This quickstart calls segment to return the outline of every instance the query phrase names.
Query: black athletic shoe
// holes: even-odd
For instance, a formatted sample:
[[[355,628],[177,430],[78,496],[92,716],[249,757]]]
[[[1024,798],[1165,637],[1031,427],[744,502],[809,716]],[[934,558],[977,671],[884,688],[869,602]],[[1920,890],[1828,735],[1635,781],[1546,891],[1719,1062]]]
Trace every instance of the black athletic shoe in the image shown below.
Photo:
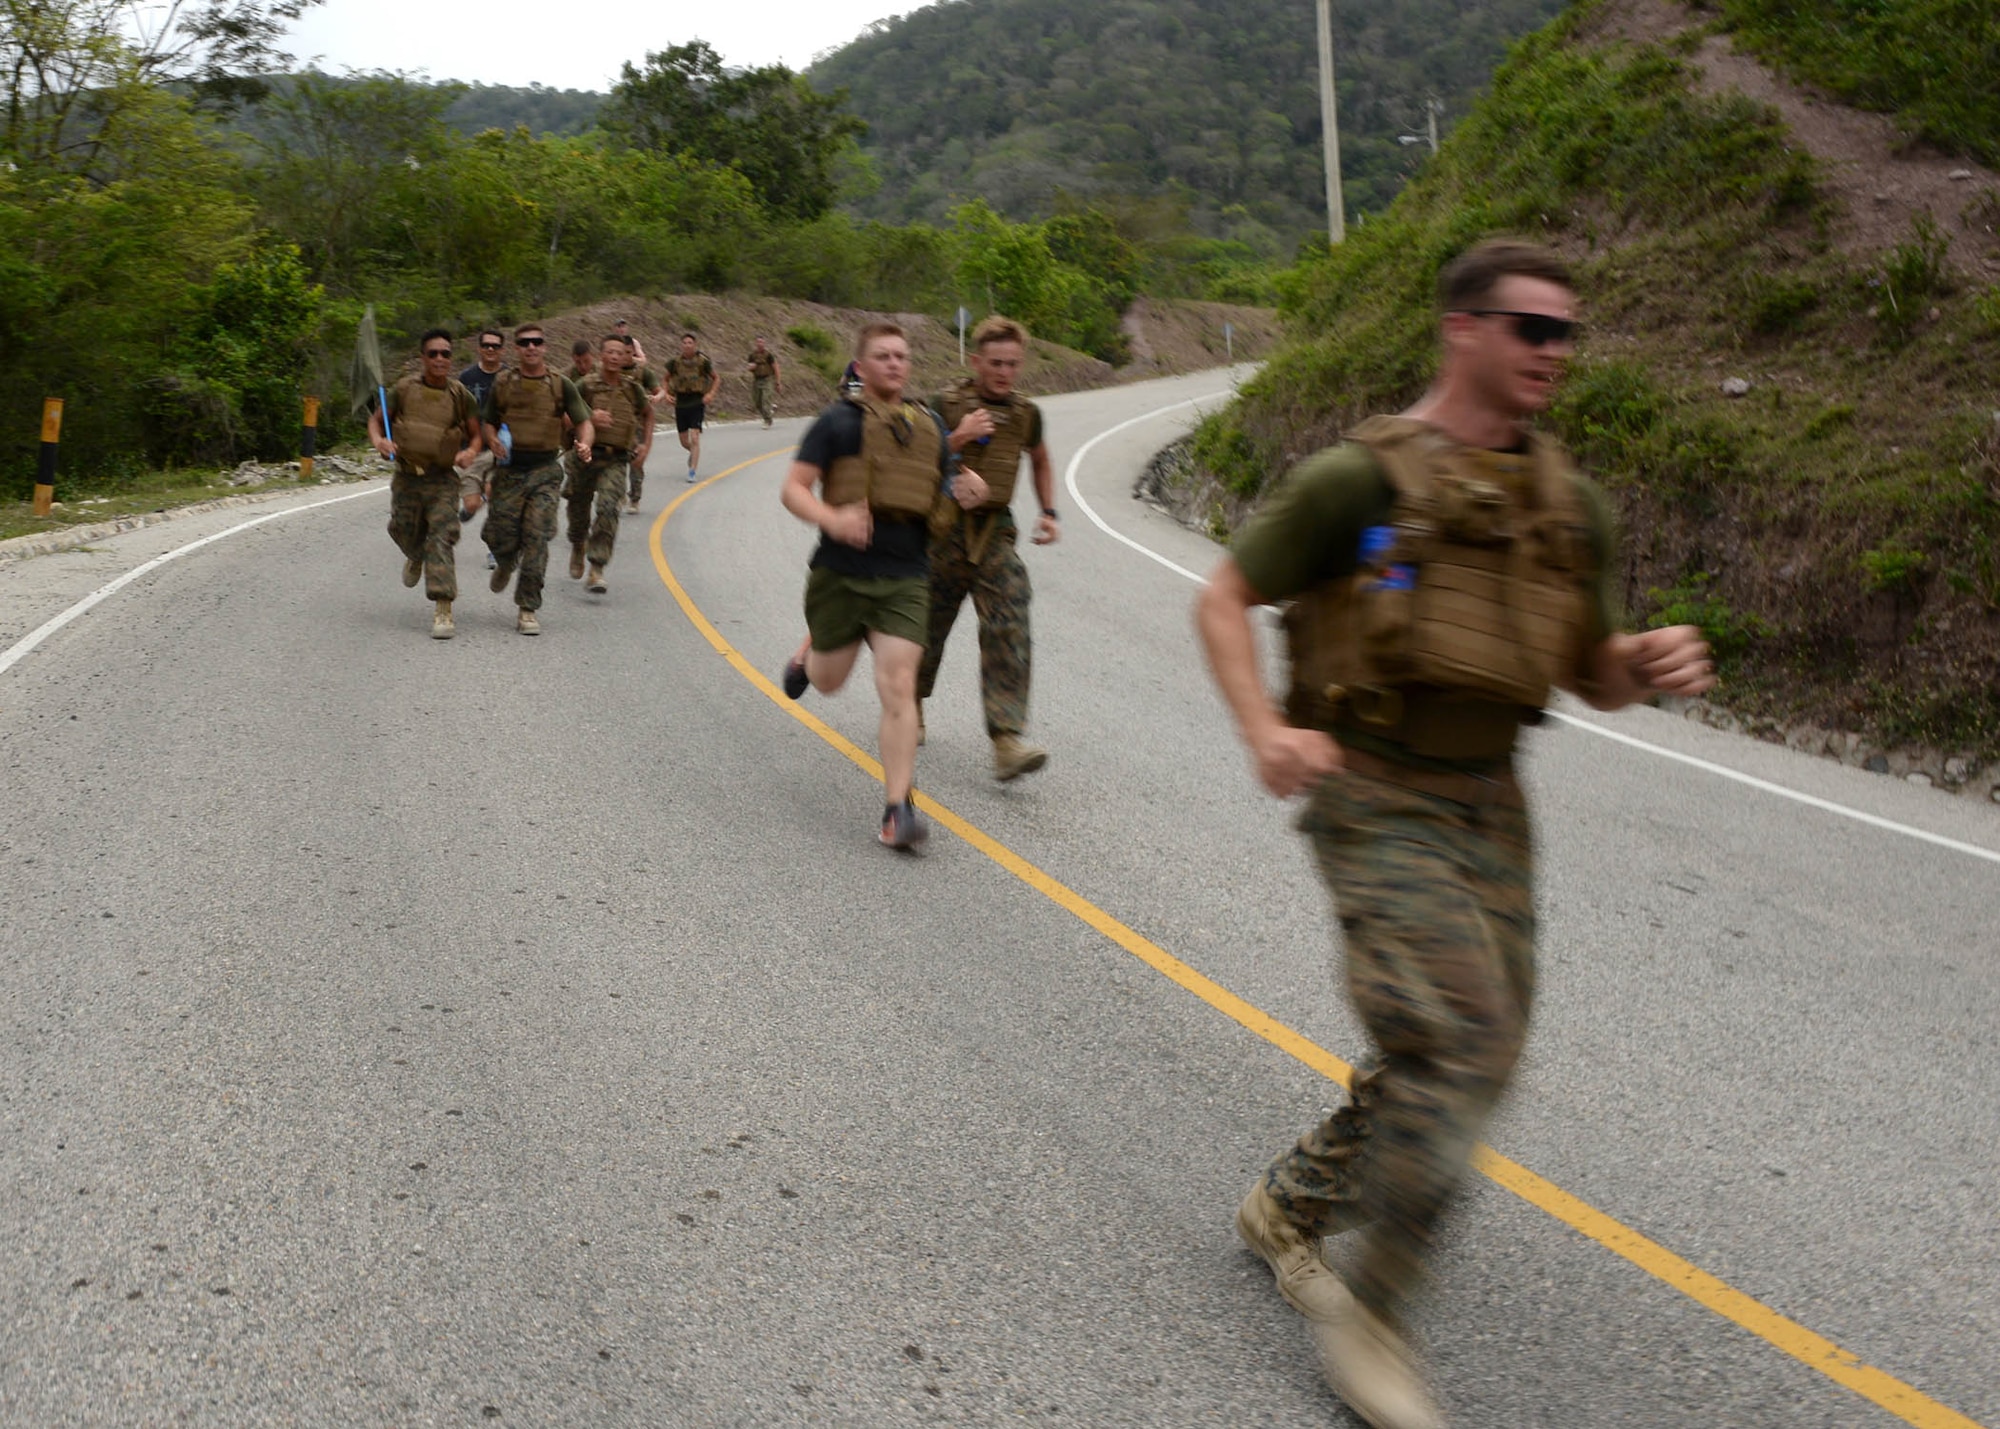
[[[782,675],[782,687],[787,697],[795,701],[800,699],[809,687],[809,679],[803,661],[794,659],[787,662]]]
[[[879,836],[881,844],[899,851],[913,851],[926,840],[928,833],[927,823],[916,810],[912,800],[907,799],[900,804],[886,807]]]

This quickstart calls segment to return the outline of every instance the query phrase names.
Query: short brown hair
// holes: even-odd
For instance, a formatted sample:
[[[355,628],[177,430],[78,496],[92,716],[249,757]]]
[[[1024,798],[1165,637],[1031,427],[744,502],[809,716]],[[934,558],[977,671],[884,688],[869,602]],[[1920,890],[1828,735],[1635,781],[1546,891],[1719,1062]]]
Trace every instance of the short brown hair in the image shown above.
[[[531,322],[515,328],[514,337],[516,341],[529,333],[543,333],[544,329],[540,324]]]
[[[865,325],[860,329],[855,343],[854,354],[857,359],[865,355],[871,343],[877,338],[892,337],[903,338],[907,343],[907,334],[899,324],[885,320],[878,320]]]
[[[988,317],[980,322],[971,335],[972,346],[977,350],[996,342],[1012,342],[1026,346],[1028,338],[1024,327],[1015,320],[995,314]]]
[[[616,342],[622,345],[631,346],[629,337],[614,332],[603,336],[600,340],[600,347],[605,343]]]
[[[1574,291],[1575,283],[1567,263],[1550,248],[1528,241],[1505,237],[1483,240],[1446,265],[1438,277],[1439,306],[1443,312],[1465,311],[1477,308],[1489,300],[1497,284],[1507,276],[1522,276],[1540,279]]]

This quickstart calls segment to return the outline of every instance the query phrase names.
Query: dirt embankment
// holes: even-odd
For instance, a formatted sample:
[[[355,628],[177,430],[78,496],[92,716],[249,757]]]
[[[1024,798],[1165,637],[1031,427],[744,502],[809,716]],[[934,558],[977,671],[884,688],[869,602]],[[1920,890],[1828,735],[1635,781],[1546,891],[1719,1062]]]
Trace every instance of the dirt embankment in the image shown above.
[[[680,334],[691,330],[724,379],[712,414],[723,420],[751,416],[751,387],[746,363],[756,338],[763,337],[780,359],[783,391],[777,405],[780,416],[815,413],[834,398],[834,381],[848,362],[853,336],[863,324],[887,316],[909,333],[914,365],[913,390],[934,394],[961,373],[956,329],[923,314],[879,312],[767,297],[688,295],[655,300],[612,299],[545,319],[555,361],[566,367],[572,340],[601,338],[621,316],[628,321],[655,365],[677,351]],[[1054,343],[1033,339],[1022,386],[1038,395],[1070,392],[1222,365],[1231,349],[1238,361],[1264,356],[1278,336],[1277,314],[1269,310],[1225,304],[1141,299],[1128,311],[1125,328],[1135,359],[1123,369]]]

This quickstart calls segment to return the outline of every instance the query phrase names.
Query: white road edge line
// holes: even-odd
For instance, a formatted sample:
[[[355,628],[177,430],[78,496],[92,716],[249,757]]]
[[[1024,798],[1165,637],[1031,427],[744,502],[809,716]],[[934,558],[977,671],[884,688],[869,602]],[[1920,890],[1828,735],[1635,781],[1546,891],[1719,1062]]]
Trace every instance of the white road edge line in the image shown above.
[[[1550,715],[1567,725],[1758,790],[1867,825],[2000,865],[2000,852],[1874,815],[1619,732],[1584,719],[1551,710]],[[1083,461],[1096,444],[1120,431],[1180,409],[1230,394],[1225,392],[1208,394],[1164,406],[1106,429],[1079,448],[1066,467],[1064,482],[1071,499],[1098,528],[1116,540],[1199,585],[1204,578],[1109,526],[1082,496],[1075,479]]]
[[[375,494],[388,488],[388,482],[358,491],[265,514],[203,537],[155,557],[98,588],[41,625],[0,653],[0,675],[13,667],[52,635],[126,586],[167,563],[208,545],[257,526],[303,512]]]
[[[1229,390],[1206,394],[1160,407],[1105,429],[1083,444],[1072,457],[1065,470],[1064,483],[1072,502],[1105,534],[1199,585],[1204,578],[1128,537],[1107,524],[1081,495],[1076,482],[1077,473],[1084,459],[1099,442],[1122,431],[1171,412],[1230,395]]]

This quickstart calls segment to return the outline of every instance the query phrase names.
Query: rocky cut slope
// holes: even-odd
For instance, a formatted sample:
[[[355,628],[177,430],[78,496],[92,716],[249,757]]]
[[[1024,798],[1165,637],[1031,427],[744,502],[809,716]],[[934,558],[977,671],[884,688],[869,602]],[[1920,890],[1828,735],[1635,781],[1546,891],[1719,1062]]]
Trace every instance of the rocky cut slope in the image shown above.
[[[1432,286],[1439,266],[1477,237],[1504,230],[1548,240],[1577,262],[1589,332],[1550,422],[1615,496],[1627,529],[1623,592],[1636,620],[1701,622],[1723,656],[1729,705],[1754,726],[1846,732],[1885,745],[1933,745],[1939,772],[1967,780],[2000,756],[2000,175],[1971,160],[1915,147],[1891,115],[1864,114],[1812,93],[1738,52],[1713,16],[1664,0],[1587,0],[1516,48],[1488,94],[1387,214],[1302,271],[1287,317],[1292,337],[1234,407],[1198,432],[1180,485],[1204,523],[1227,525],[1285,467],[1369,411],[1398,408],[1420,392],[1432,363]]]

